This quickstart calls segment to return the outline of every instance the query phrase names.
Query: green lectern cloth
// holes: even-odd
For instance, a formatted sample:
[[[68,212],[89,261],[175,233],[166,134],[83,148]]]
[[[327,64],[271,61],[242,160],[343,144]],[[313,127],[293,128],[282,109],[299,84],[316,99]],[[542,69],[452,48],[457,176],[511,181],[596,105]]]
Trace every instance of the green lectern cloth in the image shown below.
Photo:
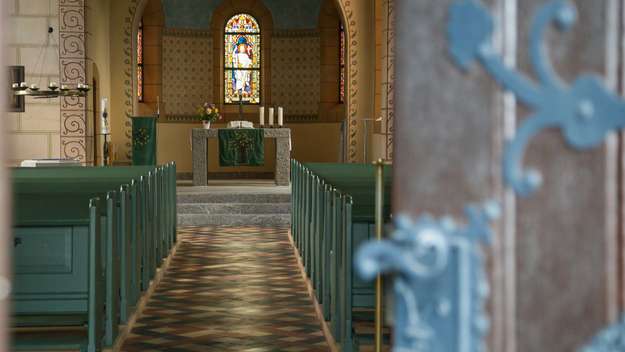
[[[132,117],[132,150],[133,152],[132,157],[133,165],[156,165],[156,118],[152,117]]]
[[[218,129],[219,151],[220,166],[260,166],[264,165],[264,134],[262,129]]]

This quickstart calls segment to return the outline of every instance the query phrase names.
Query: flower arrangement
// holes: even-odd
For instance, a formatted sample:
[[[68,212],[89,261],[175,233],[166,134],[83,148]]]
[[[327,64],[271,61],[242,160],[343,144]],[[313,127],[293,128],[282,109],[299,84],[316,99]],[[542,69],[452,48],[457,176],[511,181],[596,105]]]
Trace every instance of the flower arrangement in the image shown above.
[[[198,120],[209,122],[213,122],[222,119],[222,117],[219,113],[219,109],[214,104],[210,103],[204,103],[203,105],[198,107],[196,111],[198,115]]]

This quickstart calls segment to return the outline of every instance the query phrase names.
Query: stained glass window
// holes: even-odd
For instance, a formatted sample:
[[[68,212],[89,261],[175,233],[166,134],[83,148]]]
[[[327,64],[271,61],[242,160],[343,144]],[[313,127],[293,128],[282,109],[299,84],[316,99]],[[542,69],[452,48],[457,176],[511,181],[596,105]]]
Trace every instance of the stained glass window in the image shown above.
[[[339,102],[344,104],[345,98],[345,52],[346,48],[345,37],[345,32],[343,24],[339,22],[339,43],[340,41],[339,50]]]
[[[144,101],[144,61],[143,54],[144,56],[143,49],[143,24],[141,20],[137,34],[137,95],[139,103]]]
[[[224,76],[225,82],[224,103],[229,104],[237,104],[241,101],[245,104],[260,104],[261,60],[261,41],[260,28],[255,18],[248,14],[241,13],[234,16],[229,19],[226,24],[224,34]]]

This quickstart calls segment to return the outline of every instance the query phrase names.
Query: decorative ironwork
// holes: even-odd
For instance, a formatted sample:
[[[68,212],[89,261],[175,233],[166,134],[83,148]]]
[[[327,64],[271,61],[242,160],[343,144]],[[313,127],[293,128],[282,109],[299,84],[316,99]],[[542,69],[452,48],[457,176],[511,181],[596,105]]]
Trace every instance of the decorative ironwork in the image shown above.
[[[573,84],[568,85],[558,77],[551,65],[543,42],[545,33],[550,23],[555,23],[559,29],[566,30],[573,25],[577,17],[576,9],[569,1],[561,0],[551,1],[540,10],[534,20],[529,38],[530,60],[538,78],[538,82],[533,81],[522,74],[505,65],[490,43],[493,30],[493,19],[488,10],[476,0],[465,0],[452,4],[448,29],[451,55],[457,64],[466,71],[474,61],[479,61],[498,83],[515,94],[520,101],[535,111],[533,115],[524,121],[513,140],[507,143],[503,163],[504,180],[521,196],[528,196],[542,184],[542,177],[537,170],[524,170],[521,165],[525,149],[532,138],[544,129],[551,128],[559,128],[570,146],[580,150],[588,149],[599,146],[609,132],[625,126],[625,103],[615,94],[605,87],[600,77],[587,74],[580,75]]]
[[[607,328],[601,332],[586,346],[579,350],[581,352],[620,352],[625,351],[625,316],[619,322]]]
[[[488,202],[480,207],[470,206],[465,210],[469,222],[464,226],[458,226],[450,217],[436,219],[428,215],[422,216],[415,223],[406,216],[398,216],[395,222],[397,228],[389,240],[368,242],[358,250],[355,260],[356,270],[362,278],[372,280],[379,274],[394,274],[393,286],[395,294],[394,307],[395,316],[394,351],[433,352],[465,351],[470,352],[483,351],[483,338],[488,328],[488,322],[483,305],[489,290],[479,243],[489,242],[491,236],[490,221],[499,216],[499,206],[494,202]]]
[[[88,85],[79,83],[74,89],[66,85],[62,85],[59,89],[59,85],[54,82],[50,82],[47,90],[41,90],[36,84],[28,85],[25,81],[20,83],[13,83],[12,86],[13,94],[16,96],[31,96],[36,99],[66,97],[85,97],[90,88]]]

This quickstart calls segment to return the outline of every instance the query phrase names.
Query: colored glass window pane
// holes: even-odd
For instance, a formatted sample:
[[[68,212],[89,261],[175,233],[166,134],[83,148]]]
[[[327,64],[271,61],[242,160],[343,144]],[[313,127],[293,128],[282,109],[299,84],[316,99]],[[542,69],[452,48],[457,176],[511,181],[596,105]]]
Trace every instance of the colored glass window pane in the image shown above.
[[[255,18],[248,14],[241,13],[234,16],[229,19],[226,25],[225,30],[226,33],[260,33],[260,28]]]
[[[260,104],[260,72],[257,70],[238,70],[224,69],[225,77],[225,104],[235,104],[239,102],[240,95],[244,103],[251,104]]]
[[[141,65],[137,67],[137,83],[138,81],[137,90],[137,95],[140,102],[143,102],[144,98],[143,80],[144,74],[142,65]]]
[[[251,16],[247,14],[237,14],[228,21],[225,28],[224,41],[224,103],[229,104],[235,104],[241,101],[246,104],[260,104],[261,58],[261,41],[260,28],[256,20]]]
[[[137,34],[137,97],[140,103],[144,101],[144,91],[143,87],[144,83],[144,72],[143,67],[144,61],[143,54],[144,56],[143,47],[143,25],[140,21],[139,28]]]
[[[339,97],[339,102],[344,104],[345,98],[345,52],[346,48],[345,37],[345,33],[344,26],[339,22],[339,39],[340,43],[339,54]]]
[[[225,66],[231,68],[260,68],[260,58],[261,54],[260,49],[260,35],[255,35],[226,34],[224,43],[225,51]]]

